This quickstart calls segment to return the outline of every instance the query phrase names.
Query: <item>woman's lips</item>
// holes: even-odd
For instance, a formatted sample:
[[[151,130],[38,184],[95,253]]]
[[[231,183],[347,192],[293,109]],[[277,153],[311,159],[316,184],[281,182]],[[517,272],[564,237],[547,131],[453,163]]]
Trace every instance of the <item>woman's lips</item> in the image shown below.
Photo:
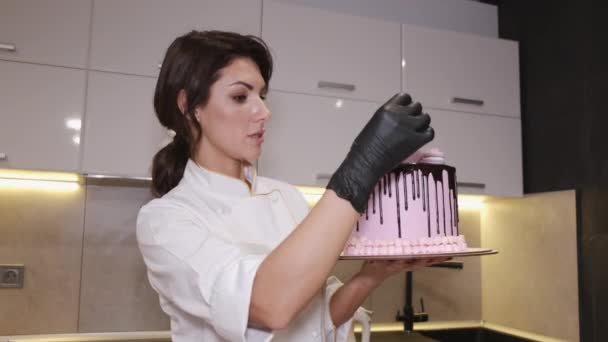
[[[264,140],[265,130],[263,129],[255,133],[248,135],[248,136],[255,144],[260,145],[262,144]]]

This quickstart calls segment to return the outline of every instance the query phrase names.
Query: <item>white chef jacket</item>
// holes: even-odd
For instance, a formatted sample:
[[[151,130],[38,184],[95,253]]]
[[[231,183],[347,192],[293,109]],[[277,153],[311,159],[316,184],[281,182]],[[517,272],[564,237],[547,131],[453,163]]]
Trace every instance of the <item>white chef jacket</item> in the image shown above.
[[[286,329],[272,332],[247,327],[254,276],[262,261],[297,225],[308,214],[309,208],[300,191],[285,183],[262,177],[256,177],[253,168],[246,168],[246,175],[252,185],[251,190],[243,181],[206,170],[189,159],[182,180],[175,188],[161,198],[152,200],[140,210],[137,220],[137,240],[148,271],[149,282],[159,295],[161,308],[170,317],[172,342],[250,341],[334,341],[346,341],[351,333],[352,319],[335,329],[329,314],[329,299],[342,284],[334,277],[330,277],[325,286]]]

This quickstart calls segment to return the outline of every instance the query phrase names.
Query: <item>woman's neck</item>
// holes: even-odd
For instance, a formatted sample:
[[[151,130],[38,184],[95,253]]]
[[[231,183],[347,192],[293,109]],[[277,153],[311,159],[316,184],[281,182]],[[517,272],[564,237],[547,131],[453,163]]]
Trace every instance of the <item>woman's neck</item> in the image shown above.
[[[230,158],[225,155],[212,150],[203,151],[201,148],[192,159],[200,166],[210,171],[241,180],[245,182],[249,185],[245,177],[244,169],[247,165],[247,163],[242,161]]]

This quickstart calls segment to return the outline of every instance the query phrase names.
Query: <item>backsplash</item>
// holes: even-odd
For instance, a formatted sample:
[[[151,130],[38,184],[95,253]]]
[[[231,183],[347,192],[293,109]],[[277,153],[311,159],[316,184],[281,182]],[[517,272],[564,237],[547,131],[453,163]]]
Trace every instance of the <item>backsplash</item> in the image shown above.
[[[56,191],[34,190],[19,188],[3,188],[0,192],[0,264],[25,264],[24,289],[0,289],[0,335],[72,332],[77,331],[78,316],[85,195],[85,187],[79,187],[75,190],[65,191]]]
[[[87,186],[85,223],[80,307],[78,332],[169,330],[169,321],[160,308],[158,297],[148,282],[145,266],[137,245],[135,230],[137,215],[140,207],[151,199],[150,191],[146,188],[105,186]]]

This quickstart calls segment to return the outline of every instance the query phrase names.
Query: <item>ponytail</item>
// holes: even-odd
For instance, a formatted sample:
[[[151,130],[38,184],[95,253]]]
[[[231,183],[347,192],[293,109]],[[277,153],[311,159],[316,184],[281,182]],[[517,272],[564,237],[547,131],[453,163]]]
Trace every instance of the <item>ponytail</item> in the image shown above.
[[[190,147],[188,142],[180,135],[174,137],[173,141],[157,152],[153,159],[152,172],[152,192],[154,196],[159,197],[163,196],[177,185],[183,177],[186,165],[190,157]]]

